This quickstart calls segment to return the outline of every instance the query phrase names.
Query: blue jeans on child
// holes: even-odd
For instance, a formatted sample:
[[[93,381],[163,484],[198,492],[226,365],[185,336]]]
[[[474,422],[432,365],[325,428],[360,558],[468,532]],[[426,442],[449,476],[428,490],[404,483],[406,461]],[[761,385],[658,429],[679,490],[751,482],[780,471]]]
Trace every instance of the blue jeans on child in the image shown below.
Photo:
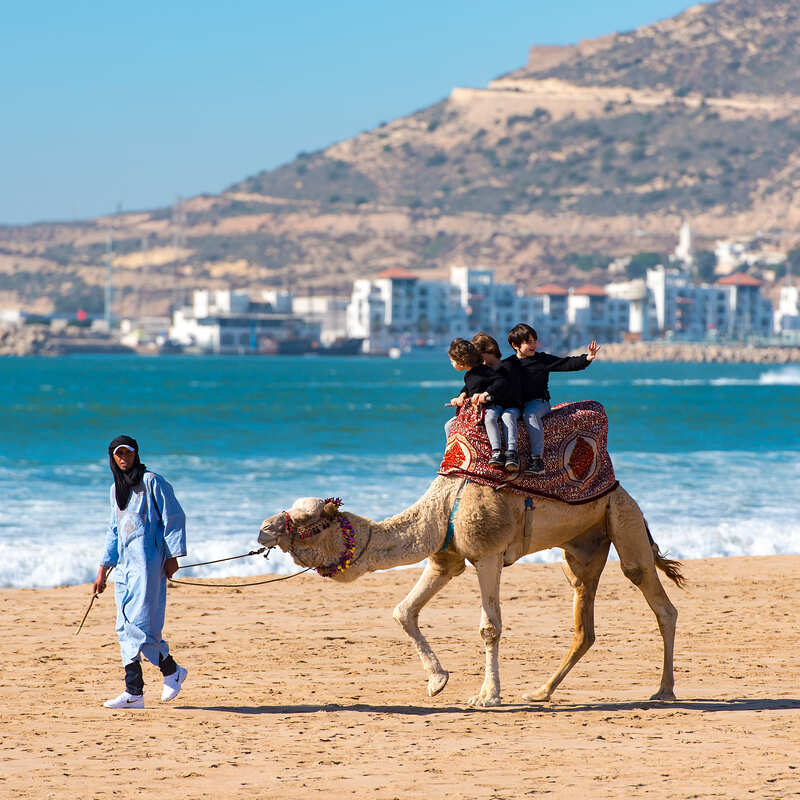
[[[542,417],[551,411],[550,401],[540,398],[530,400],[524,404],[522,415],[523,420],[527,430],[530,442],[530,450],[531,456],[542,456],[543,452],[544,440],[542,425]]]
[[[485,406],[485,413],[484,422],[489,440],[493,450],[502,450],[502,441],[498,419],[502,422],[506,437],[507,445],[506,449],[516,451],[518,438],[517,431],[517,423],[520,416],[519,410],[515,408],[503,409],[498,405]],[[449,431],[456,418],[452,416],[445,424],[445,435],[449,437]]]
[[[499,405],[486,405],[485,410],[484,423],[492,450],[502,450],[502,437],[499,424],[502,423],[506,441],[506,451],[517,451],[517,424],[520,414],[519,410],[515,408],[504,409]]]

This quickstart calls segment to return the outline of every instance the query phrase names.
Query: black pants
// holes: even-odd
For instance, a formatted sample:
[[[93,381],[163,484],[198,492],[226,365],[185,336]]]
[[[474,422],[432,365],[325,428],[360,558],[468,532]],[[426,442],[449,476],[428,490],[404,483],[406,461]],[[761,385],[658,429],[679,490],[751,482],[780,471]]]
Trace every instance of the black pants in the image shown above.
[[[140,660],[135,660],[125,666],[125,686],[129,694],[134,695],[142,695],[144,685],[141,664]],[[177,665],[171,654],[164,658],[159,655],[159,669],[164,677],[174,674],[177,669]]]

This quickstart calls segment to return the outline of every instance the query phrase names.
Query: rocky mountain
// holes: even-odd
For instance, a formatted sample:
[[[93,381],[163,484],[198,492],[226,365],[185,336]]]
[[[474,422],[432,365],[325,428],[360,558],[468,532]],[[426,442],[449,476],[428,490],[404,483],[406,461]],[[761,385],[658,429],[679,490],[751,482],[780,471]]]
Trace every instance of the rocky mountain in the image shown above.
[[[672,251],[682,219],[690,218],[701,248],[719,237],[768,237],[777,248],[794,249],[800,240],[800,205],[794,202],[800,183],[800,9],[795,0],[720,0],[642,28],[562,47],[532,47],[527,66],[493,80],[486,89],[456,88],[441,102],[314,153],[300,153],[292,163],[248,177],[217,196],[197,196],[176,207],[76,223],[0,229],[0,305],[20,304],[33,309],[91,307],[101,302],[106,238],[113,228],[115,281],[125,313],[163,311],[189,289],[199,286],[273,286],[345,291],[354,277],[369,276],[389,265],[403,265],[427,277],[444,275],[452,263],[493,265],[500,279],[528,283],[601,281],[610,256]]]

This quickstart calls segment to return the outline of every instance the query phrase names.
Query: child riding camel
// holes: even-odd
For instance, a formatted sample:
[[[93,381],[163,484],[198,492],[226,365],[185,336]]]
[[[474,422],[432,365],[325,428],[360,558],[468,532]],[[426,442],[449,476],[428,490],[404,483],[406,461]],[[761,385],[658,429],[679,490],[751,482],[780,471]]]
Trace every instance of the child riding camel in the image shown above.
[[[505,369],[496,370],[484,363],[481,354],[472,342],[457,337],[451,342],[448,353],[454,369],[466,372],[463,391],[450,401],[451,405],[461,407],[468,401],[485,407],[484,423],[492,450],[489,465],[511,471],[519,470],[519,461],[517,455],[517,421],[519,417],[519,401],[514,392]],[[504,455],[500,425],[501,421],[506,435],[506,450]]]
[[[518,447],[518,422],[521,415],[521,383],[518,371],[501,361],[501,354],[498,342],[488,334],[482,331],[473,336],[472,343],[481,355],[483,363],[497,373],[503,376],[505,383],[505,390],[497,398],[498,404],[504,408],[501,417],[506,432],[505,470],[510,471],[515,471],[519,469]],[[489,412],[487,408],[487,417]]]
[[[538,333],[529,325],[521,323],[510,330],[507,341],[516,353],[502,361],[512,370],[516,370],[521,383],[522,407],[522,418],[528,432],[530,443],[530,459],[524,474],[542,474],[545,469],[542,456],[544,443],[542,424],[542,417],[551,411],[548,381],[550,372],[559,372],[583,370],[595,359],[600,347],[594,339],[588,346],[588,353],[577,356],[560,357],[537,351],[538,343]]]

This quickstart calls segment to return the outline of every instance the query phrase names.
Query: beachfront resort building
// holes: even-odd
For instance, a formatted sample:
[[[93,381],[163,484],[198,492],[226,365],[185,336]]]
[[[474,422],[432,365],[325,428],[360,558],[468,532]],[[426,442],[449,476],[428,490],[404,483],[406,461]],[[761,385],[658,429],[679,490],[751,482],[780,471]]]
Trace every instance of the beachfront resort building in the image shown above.
[[[347,330],[347,307],[349,303],[349,297],[334,295],[311,295],[307,296],[296,296],[291,299],[291,313],[319,325],[320,331],[320,342],[326,348],[340,343],[349,338]]]
[[[355,282],[347,314],[348,335],[365,338],[365,352],[383,352],[395,345],[420,343],[442,346],[457,336],[468,338],[479,330],[486,331],[504,343],[507,331],[522,319],[546,319],[544,313],[546,298],[542,296],[520,298],[513,284],[496,283],[493,269],[456,266],[451,268],[449,281],[425,281],[404,268],[387,269],[372,279],[360,279]]]
[[[800,286],[794,285],[780,287],[778,307],[774,316],[774,332],[782,336],[795,338],[800,337]]]
[[[739,339],[754,335],[762,337],[770,336],[773,328],[773,311],[771,303],[761,295],[762,281],[742,272],[737,272],[719,279],[713,287],[722,291],[727,310],[728,327],[721,332],[726,338]]]
[[[359,279],[354,282],[352,294],[346,310],[347,333],[349,337],[364,339],[364,352],[385,352],[403,337],[416,339],[439,341],[459,335],[467,329],[467,315],[457,286],[443,281],[424,281],[406,269],[398,267],[384,270],[373,279]]]
[[[651,327],[649,311],[650,298],[645,280],[641,278],[607,284],[605,290],[609,297],[618,300],[627,301],[627,325],[622,329],[626,338],[634,340],[640,340],[648,338],[649,332]]]
[[[535,328],[543,348],[554,348],[566,346],[567,306],[569,294],[568,290],[555,284],[546,284],[532,290],[531,294],[518,294],[515,300],[515,317],[513,323],[507,327],[506,331],[515,324],[522,321],[526,322]]]
[[[629,331],[630,315],[630,301],[622,297],[610,295],[603,287],[588,284],[570,290],[567,299],[567,321],[572,334],[570,338],[578,341],[569,341],[569,346],[577,346],[588,336],[592,339],[598,339],[608,342],[619,340],[621,332]]]
[[[649,335],[645,338],[656,338],[665,334],[689,340],[700,340],[710,337],[733,339],[742,339],[754,336],[765,337],[771,334],[773,323],[772,305],[761,293],[762,281],[741,272],[729,274],[712,284],[696,284],[688,271],[672,266],[660,265],[647,270],[645,281],[648,295],[648,303],[646,324]]]
[[[228,290],[218,291],[199,290],[194,292],[192,306],[178,309],[174,312],[169,332],[169,340],[189,350],[219,354],[276,353],[306,352],[320,336],[320,325],[291,313],[291,298],[282,294],[251,299],[249,292]]]
[[[456,335],[468,338],[480,329],[494,336],[505,351],[507,331],[522,320],[536,327],[543,349],[560,350],[580,348],[593,339],[611,343],[625,338],[646,340],[666,337],[697,341],[709,338],[740,339],[771,336],[773,325],[772,305],[761,294],[761,281],[742,272],[731,273],[712,284],[695,284],[689,271],[674,264],[648,269],[645,279],[569,288],[548,283],[523,294],[513,284],[496,282],[492,269],[452,266],[448,281],[427,281],[403,267],[389,268],[370,279],[355,280],[350,298],[330,296],[295,297],[285,292],[263,293],[254,299],[245,291],[196,291],[191,307],[174,312],[169,340],[198,351],[220,353],[275,352],[307,352],[323,348],[376,353],[417,346],[444,347]],[[785,294],[780,325],[789,330],[798,318],[796,290]]]
[[[373,279],[360,279],[355,282],[347,313],[347,335],[364,338],[366,352],[383,352],[394,345],[421,340],[439,346],[456,336],[469,337],[480,329],[492,335],[505,347],[506,334],[517,322],[526,321],[535,326],[544,347],[562,347],[591,338],[601,338],[605,341],[619,340],[629,327],[629,304],[627,299],[609,295],[600,287],[586,286],[571,290],[552,284],[539,287],[526,294],[519,292],[514,284],[495,282],[492,269],[455,266],[450,269],[450,281],[424,281],[404,268],[387,269]]]

